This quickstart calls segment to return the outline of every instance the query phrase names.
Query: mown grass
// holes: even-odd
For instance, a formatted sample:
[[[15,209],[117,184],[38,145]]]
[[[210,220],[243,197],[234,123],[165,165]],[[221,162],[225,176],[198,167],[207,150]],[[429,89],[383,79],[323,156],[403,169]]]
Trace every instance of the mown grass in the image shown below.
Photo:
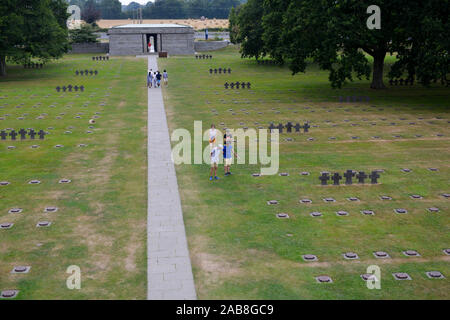
[[[241,58],[234,47],[212,53],[213,60],[197,60],[193,57],[173,57],[158,61],[160,69],[168,69],[171,84],[163,90],[170,129],[186,128],[193,134],[193,121],[202,120],[204,131],[214,122],[219,129],[266,126],[271,122],[278,123],[309,121],[312,126],[308,134],[280,134],[280,172],[289,172],[289,177],[274,176],[252,177],[252,173],[259,172],[260,165],[232,165],[233,176],[225,178],[219,166],[219,181],[209,182],[209,164],[195,165],[182,164],[176,167],[197,291],[201,299],[449,299],[449,286],[448,280],[431,280],[426,277],[425,271],[440,270],[446,277],[450,276],[449,258],[441,251],[450,246],[449,225],[449,201],[440,195],[449,192],[449,90],[440,86],[430,88],[397,86],[381,91],[370,90],[368,80],[357,81],[340,90],[331,89],[325,72],[310,64],[306,73],[293,76],[285,67],[257,65],[255,61]],[[348,169],[369,171],[384,169],[379,185],[319,186],[319,171],[343,172]],[[381,290],[368,290],[360,277],[371,264],[379,265],[382,271]],[[251,81],[253,90],[224,90],[225,81]],[[338,103],[338,96],[370,96],[370,103]],[[313,277],[327,273],[335,281],[331,284],[318,284]],[[391,272],[408,272],[413,281],[395,281]],[[310,253],[319,256],[319,262],[314,264],[303,262],[301,255]],[[210,68],[231,67],[232,74],[208,74]],[[343,260],[342,254],[349,251],[358,253],[359,261]],[[391,259],[375,259],[372,253],[378,250],[389,252]],[[401,254],[406,249],[416,249],[422,257],[410,258]],[[288,212],[290,220],[276,219],[275,213]],[[376,216],[363,216],[359,210],[373,209]],[[406,208],[409,212],[404,215],[394,214],[394,208]],[[346,210],[351,214],[346,217],[336,217],[337,210]],[[313,218],[308,214],[313,211],[321,211],[324,217]],[[280,205],[268,207],[266,200],[277,199]],[[325,197],[335,197],[336,203],[328,204],[321,200]],[[438,207],[441,212],[432,214],[427,211],[427,207]],[[309,205],[299,204],[302,198],[309,198],[314,202]],[[422,194],[423,200],[410,200],[412,194]],[[390,195],[393,201],[381,201],[379,195]],[[352,196],[361,199],[356,204],[345,199]],[[402,173],[401,168],[412,168],[412,173]],[[439,172],[429,172],[428,167],[437,167]],[[394,58],[388,57],[386,71]],[[310,171],[310,176],[299,175],[303,171]],[[284,141],[291,136],[295,141]]]
[[[146,125],[147,93],[145,85],[146,60],[127,57],[111,59],[105,62],[91,61],[91,55],[67,55],[61,60],[47,64],[42,70],[30,70],[15,66],[8,66],[8,76],[0,79],[0,118],[0,128],[26,128],[43,129],[51,133],[44,140],[0,141],[0,181],[8,181],[12,184],[0,188],[0,223],[13,222],[14,226],[7,230],[0,230],[0,290],[13,289],[21,290],[17,299],[146,299],[146,182],[145,173],[146,169]],[[81,267],[81,290],[69,290],[66,286],[66,268],[72,264]],[[55,87],[69,84],[86,86],[85,93],[57,93]],[[19,265],[30,265],[32,270],[27,274],[11,274],[12,267]],[[98,69],[98,76],[74,76],[77,69]],[[36,228],[36,222],[46,220],[53,222],[49,228]],[[53,213],[44,213],[45,206],[57,206],[59,210]],[[24,211],[19,214],[7,213],[11,207],[20,207]],[[91,129],[88,121],[98,112],[99,117]],[[72,179],[71,184],[58,184],[61,178]],[[28,185],[30,179],[42,180],[40,185]],[[29,148],[34,144],[41,145],[36,149]],[[88,145],[84,148],[78,147],[79,143]],[[42,114],[44,119],[35,119]],[[63,148],[54,148],[59,143]],[[6,149],[13,145],[16,149]]]

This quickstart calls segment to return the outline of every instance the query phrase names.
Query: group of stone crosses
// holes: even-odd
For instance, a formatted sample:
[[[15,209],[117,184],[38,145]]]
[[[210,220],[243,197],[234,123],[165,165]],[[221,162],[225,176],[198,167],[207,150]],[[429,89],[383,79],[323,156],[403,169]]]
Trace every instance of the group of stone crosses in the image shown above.
[[[345,179],[345,185],[352,185],[352,178],[356,176],[359,184],[365,184],[365,179],[370,178],[371,180],[371,184],[377,184],[380,176],[378,171],[374,171],[368,176],[364,171],[356,172],[352,170],[347,170],[343,175]],[[338,173],[334,173],[331,177],[329,172],[322,172],[319,178],[320,182],[321,180],[321,185],[327,185],[329,180],[333,180],[333,185],[339,185],[340,181],[343,177]]]
[[[98,73],[98,71],[96,70],[89,70],[85,69],[87,70],[76,70],[75,73],[76,76],[81,75],[81,76],[86,75],[86,76],[91,75],[91,76],[93,75],[97,75]]]
[[[15,140],[18,135],[20,136],[20,140],[25,140],[28,133],[30,139],[34,140],[36,135],[38,135],[40,140],[43,140],[45,136],[47,133],[43,130],[41,128],[41,130],[37,132],[33,129],[29,129],[29,131],[26,130],[22,128],[17,133],[15,130],[11,130],[8,134],[5,130],[0,130],[0,140],[6,140],[8,136],[11,137],[11,140]]]
[[[286,132],[291,133],[293,128],[295,129],[295,132],[300,132],[300,129],[304,128],[304,133],[310,132],[309,131],[310,125],[306,121],[302,127],[298,122],[295,126],[290,122],[288,122],[284,127],[281,123],[277,126],[273,126],[275,125],[272,123],[270,124],[269,129],[271,132],[276,129],[281,133],[283,132],[283,128],[286,128]]]
[[[275,64],[279,64],[280,63],[274,60],[257,60],[257,63],[261,65],[267,65],[271,64],[271,65]]]
[[[211,68],[210,67],[209,72],[211,75],[214,71],[214,74],[218,74],[217,73],[221,74],[223,70],[224,75],[228,71],[229,75],[231,72],[231,68],[225,69],[227,68],[221,68],[215,69],[217,68],[213,69]]]
[[[204,55],[195,55],[196,59],[212,59],[212,55],[208,55],[202,54]]]
[[[347,103],[352,102],[370,102],[370,97],[366,96],[349,96],[345,97],[339,96],[339,101],[340,103],[347,102]]]
[[[407,79],[391,79],[390,78],[389,83],[391,86],[396,85],[394,86],[400,85],[401,87],[404,83],[405,86],[410,85],[414,85],[414,78],[411,78]]]
[[[63,87],[58,86],[56,87],[56,91],[59,92],[62,90],[64,92],[66,92],[66,90],[70,92],[72,92],[72,89],[76,91],[81,90],[79,91],[83,92],[85,88],[83,85],[79,86],[75,85],[76,86],[73,86],[69,84],[66,88],[66,86],[61,86]]]
[[[92,59],[94,61],[102,61],[109,60],[109,56],[93,56]]]
[[[230,85],[227,81],[224,85],[225,89],[231,88],[232,89],[237,88],[235,89],[239,89],[241,86],[243,90],[244,89],[245,89],[247,85],[247,89],[251,89],[251,83],[249,82],[245,83],[245,82],[238,83],[240,82],[234,82],[236,83],[231,82]]]
[[[42,63],[27,63],[23,65],[25,69],[26,68],[37,69],[42,69],[44,64]]]

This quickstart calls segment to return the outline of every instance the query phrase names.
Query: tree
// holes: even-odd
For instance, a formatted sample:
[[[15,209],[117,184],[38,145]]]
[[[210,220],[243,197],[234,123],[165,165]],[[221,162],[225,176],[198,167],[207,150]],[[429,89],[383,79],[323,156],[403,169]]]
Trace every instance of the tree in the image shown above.
[[[371,89],[385,89],[383,81],[384,61],[387,54],[396,54],[398,59],[391,68],[390,76],[400,76],[407,71],[409,77],[415,77],[426,86],[434,79],[444,78],[449,72],[449,41],[447,36],[449,9],[449,0],[374,0],[369,2],[357,0],[266,0],[263,4],[262,41],[257,41],[252,51],[242,48],[243,56],[253,56],[258,58],[260,54],[268,54],[279,61],[287,61],[294,74],[305,71],[308,59],[312,59],[322,69],[330,71],[329,79],[333,87],[341,87],[344,83],[365,77],[369,79],[372,72]],[[367,10],[370,3],[381,7],[381,29],[368,29],[366,22],[369,17]],[[254,16],[241,12],[238,19],[239,29],[246,24],[250,24]],[[242,11],[249,11],[251,7],[245,4]],[[373,57],[370,61],[367,56]],[[241,40],[246,41],[245,37]]]
[[[236,20],[238,31],[235,36],[235,41],[241,44],[241,57],[253,57],[258,58],[266,55],[266,47],[263,41],[262,37],[264,30],[261,22],[264,13],[263,4],[263,0],[248,0],[248,2],[242,5]]]
[[[88,0],[84,6],[81,12],[81,17],[85,22],[90,24],[94,23],[98,20],[100,19],[101,13],[96,3],[92,0]]]
[[[66,25],[62,23],[63,15],[69,16],[63,11],[67,10],[67,3],[56,0],[29,0],[24,6],[19,6],[15,0],[2,0],[0,3],[0,11],[2,14],[0,17],[0,76],[6,75],[6,57],[15,62],[23,63],[33,58],[44,60],[60,58],[67,51],[68,43],[68,33]]]
[[[98,42],[97,37],[93,32],[94,32],[94,30],[92,26],[88,24],[83,24],[80,29],[75,29],[69,30],[69,33],[70,43],[94,43]]]
[[[121,4],[119,0],[101,0],[99,7],[101,13],[101,17],[104,19],[114,19],[121,18],[122,13],[122,9]]]

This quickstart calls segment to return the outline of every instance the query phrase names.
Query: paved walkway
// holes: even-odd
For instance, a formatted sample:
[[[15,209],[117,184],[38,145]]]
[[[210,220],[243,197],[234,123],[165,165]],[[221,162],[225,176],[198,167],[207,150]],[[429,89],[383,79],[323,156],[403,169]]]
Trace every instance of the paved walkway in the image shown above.
[[[148,214],[147,231],[148,235],[147,244],[148,273],[147,278],[148,285],[147,298],[151,300],[168,299],[196,299],[196,295],[187,243],[175,170],[171,157],[171,150],[169,134],[161,89],[150,88],[148,92]],[[148,56],[148,69],[158,70],[156,56]]]

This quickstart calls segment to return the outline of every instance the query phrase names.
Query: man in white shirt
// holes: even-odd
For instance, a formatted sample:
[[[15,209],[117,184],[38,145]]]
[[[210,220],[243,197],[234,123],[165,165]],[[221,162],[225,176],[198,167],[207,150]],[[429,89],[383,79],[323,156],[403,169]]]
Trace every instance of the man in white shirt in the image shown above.
[[[214,179],[216,180],[220,179],[217,176],[217,170],[219,159],[219,157],[222,147],[220,144],[219,146],[212,147],[210,156],[211,158],[211,163],[210,176],[209,180],[212,181],[214,175]]]

